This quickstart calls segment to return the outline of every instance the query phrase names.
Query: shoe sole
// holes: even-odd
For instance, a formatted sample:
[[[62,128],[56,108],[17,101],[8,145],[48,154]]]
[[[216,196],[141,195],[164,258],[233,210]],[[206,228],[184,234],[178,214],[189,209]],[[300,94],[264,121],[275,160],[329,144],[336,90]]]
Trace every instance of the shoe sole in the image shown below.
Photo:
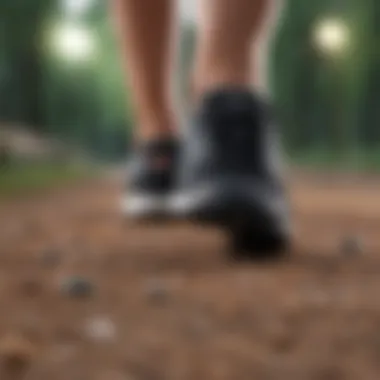
[[[131,194],[126,196],[122,199],[120,207],[123,215],[128,221],[136,223],[145,223],[150,222],[154,223],[171,221],[173,219],[173,215],[169,211],[168,205],[170,202],[170,197],[165,196],[139,195]]]
[[[282,207],[279,203],[271,208],[263,208],[263,202],[258,201],[259,197],[252,197],[252,193],[248,195],[244,187],[239,187],[235,184],[233,188],[225,186],[217,186],[218,191],[205,191],[172,196],[156,196],[128,195],[122,201],[121,207],[124,217],[130,222],[140,224],[159,224],[175,222],[194,223],[201,225],[222,228],[226,231],[229,241],[228,255],[235,260],[263,260],[274,259],[285,256],[290,243],[290,231],[288,223],[283,216],[287,213],[275,208]]]
[[[230,248],[229,253],[233,259],[268,259],[282,256],[286,253],[290,240],[290,232],[289,223],[286,219],[287,211],[281,209],[286,206],[281,203],[276,204],[271,201],[271,207],[265,206],[259,194],[247,193],[247,186],[237,186],[235,182],[229,181],[227,186],[217,186],[212,190],[177,196],[173,203],[172,207],[177,216],[197,224],[208,226],[215,226],[226,230],[230,241]]]

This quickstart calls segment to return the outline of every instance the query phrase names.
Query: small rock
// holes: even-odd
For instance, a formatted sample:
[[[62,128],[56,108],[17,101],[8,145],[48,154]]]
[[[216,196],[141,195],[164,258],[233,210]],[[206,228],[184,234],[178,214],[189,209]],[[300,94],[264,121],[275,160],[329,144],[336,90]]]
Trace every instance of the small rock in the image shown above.
[[[87,298],[92,296],[95,292],[95,288],[92,282],[84,278],[80,277],[72,276],[74,277],[65,278],[61,284],[61,292],[66,295],[75,298]]]
[[[85,331],[87,336],[93,340],[98,341],[110,341],[114,339],[116,335],[116,329],[115,325],[109,318],[105,317],[95,317],[88,320],[85,325]]]
[[[342,253],[346,256],[355,256],[359,255],[364,252],[363,251],[363,243],[360,237],[354,235],[350,235],[343,238],[341,244],[341,249]]]
[[[169,297],[169,292],[167,287],[162,281],[155,279],[156,280],[151,280],[146,284],[145,289],[145,293],[148,299],[153,302],[158,304],[162,304],[168,301]]]

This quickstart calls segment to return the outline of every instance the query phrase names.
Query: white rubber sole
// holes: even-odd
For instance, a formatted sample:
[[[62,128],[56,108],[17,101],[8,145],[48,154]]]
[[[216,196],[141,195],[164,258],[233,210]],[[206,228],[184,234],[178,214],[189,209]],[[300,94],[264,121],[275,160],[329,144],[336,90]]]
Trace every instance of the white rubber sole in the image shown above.
[[[167,196],[143,195],[139,194],[129,194],[124,197],[121,202],[121,211],[124,216],[133,219],[146,219],[159,217],[162,218],[170,217],[171,215],[170,198]]]
[[[170,198],[168,206],[171,213],[179,217],[182,217],[186,215],[192,210],[202,208],[202,205],[207,204],[209,199],[212,199],[212,188],[208,187],[206,187],[193,191],[189,191],[175,194]]]

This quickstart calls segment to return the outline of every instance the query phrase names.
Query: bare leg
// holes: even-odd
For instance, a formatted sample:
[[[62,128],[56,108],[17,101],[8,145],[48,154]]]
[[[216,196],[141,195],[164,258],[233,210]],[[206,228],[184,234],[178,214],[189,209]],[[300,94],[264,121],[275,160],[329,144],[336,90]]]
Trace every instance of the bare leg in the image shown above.
[[[266,16],[269,0],[203,0],[201,4],[199,42],[196,54],[193,81],[194,96],[223,85],[249,85],[255,72],[256,56],[255,52],[260,31]]]
[[[268,102],[264,100],[250,88],[252,79],[257,83],[257,77],[253,78],[259,67],[257,48],[262,41],[258,37],[266,19],[266,10],[270,0],[203,0],[203,8],[193,82],[195,100],[200,103],[195,116],[184,139],[184,149],[178,195],[174,198],[173,207],[180,215],[186,215],[187,219],[221,227],[229,234],[232,259],[266,259],[278,257],[285,252],[289,242],[291,229],[287,201],[282,180],[278,138]]]
[[[173,19],[175,8],[172,0],[111,0],[113,14],[124,59],[125,69],[132,92],[132,97],[137,125],[135,132],[137,139],[144,141],[174,135],[177,125],[175,110],[172,100],[172,53],[174,42],[172,37],[176,34],[172,32],[174,27]]]

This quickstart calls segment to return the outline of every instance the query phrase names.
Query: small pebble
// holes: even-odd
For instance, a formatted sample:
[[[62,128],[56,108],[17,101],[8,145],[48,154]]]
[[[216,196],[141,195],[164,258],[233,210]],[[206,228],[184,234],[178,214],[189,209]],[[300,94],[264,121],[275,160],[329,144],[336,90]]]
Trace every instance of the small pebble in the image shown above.
[[[86,335],[93,340],[98,341],[109,341],[114,339],[116,335],[116,329],[115,325],[109,318],[105,317],[95,317],[90,319],[86,322],[85,329]]]
[[[90,281],[84,278],[80,277],[75,277],[71,277],[65,278],[61,284],[61,292],[66,295],[75,298],[86,298],[90,297],[94,294],[95,290],[94,284]]]

